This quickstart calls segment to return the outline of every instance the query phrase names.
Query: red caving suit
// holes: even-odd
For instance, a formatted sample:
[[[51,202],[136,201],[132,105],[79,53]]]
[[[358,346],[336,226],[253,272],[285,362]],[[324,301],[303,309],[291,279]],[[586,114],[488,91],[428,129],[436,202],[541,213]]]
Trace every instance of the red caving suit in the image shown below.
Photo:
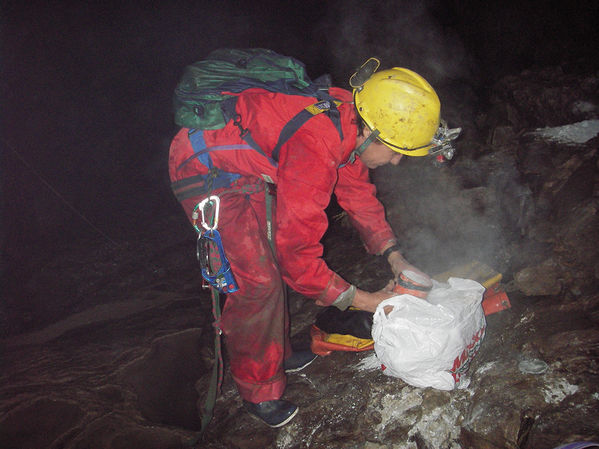
[[[225,171],[242,175],[231,188],[216,189],[211,194],[219,195],[221,200],[218,229],[239,290],[228,295],[222,314],[220,326],[225,336],[232,374],[242,398],[254,403],[281,398],[286,384],[283,362],[291,353],[288,328],[288,315],[283,297],[283,280],[297,292],[315,300],[318,305],[329,306],[351,285],[328,267],[322,258],[323,250],[320,241],[328,226],[325,210],[333,193],[357,229],[369,253],[379,253],[385,245],[396,238],[385,218],[383,207],[375,196],[375,186],[369,182],[368,169],[357,157],[352,164],[348,160],[356,144],[357,127],[351,92],[332,87],[328,94],[343,102],[339,107],[343,134],[342,142],[332,121],[323,113],[310,118],[281,148],[278,165],[247,145],[240,135],[239,129],[231,120],[224,129],[204,131],[203,137],[208,148],[220,147],[209,152],[215,166]],[[298,111],[316,102],[314,98],[271,93],[260,89],[249,89],[240,94],[236,106],[243,128],[249,129],[254,140],[269,157],[283,127]],[[208,169],[195,157],[188,135],[189,129],[183,128],[173,139],[170,150],[169,173],[172,182],[207,173]],[[276,261],[272,254],[266,234],[265,191],[250,193],[240,191],[244,185],[254,185],[264,180],[276,184],[276,204],[273,221],[275,225]],[[190,220],[194,206],[207,195],[191,197],[180,201]]]

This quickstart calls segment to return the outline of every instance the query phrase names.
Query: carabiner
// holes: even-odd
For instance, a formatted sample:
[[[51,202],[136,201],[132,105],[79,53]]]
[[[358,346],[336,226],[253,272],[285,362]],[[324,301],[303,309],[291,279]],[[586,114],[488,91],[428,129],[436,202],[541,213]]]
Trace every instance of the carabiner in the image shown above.
[[[220,199],[217,195],[212,195],[199,203],[199,207],[201,208],[202,212],[202,221],[201,223],[203,228],[208,231],[212,230],[216,230],[218,226],[219,213],[220,207]],[[206,221],[206,208],[208,205],[213,208],[213,212],[212,217],[213,224],[211,227]]]
[[[197,224],[197,221],[199,217],[199,210],[201,209],[202,218],[201,219],[201,226],[207,231],[216,230],[218,226],[219,213],[220,209],[220,197],[213,195],[206,198],[197,204],[194,208],[192,214],[192,224],[198,233],[202,233],[202,231]],[[211,221],[214,223],[210,226],[206,220],[207,208],[212,208],[212,214]]]

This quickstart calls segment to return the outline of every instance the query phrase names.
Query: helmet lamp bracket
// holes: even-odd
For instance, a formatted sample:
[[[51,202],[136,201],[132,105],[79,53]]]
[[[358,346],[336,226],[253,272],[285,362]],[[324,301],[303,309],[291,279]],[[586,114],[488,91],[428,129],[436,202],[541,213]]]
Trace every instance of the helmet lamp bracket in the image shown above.
[[[448,128],[447,123],[441,119],[441,123],[436,133],[431,142],[432,146],[429,151],[429,155],[435,155],[442,154],[446,159],[450,160],[454,156],[455,152],[452,142],[454,140],[460,135],[462,128]]]
[[[380,66],[380,59],[373,57],[371,57],[351,76],[349,82],[350,86],[354,89],[361,90],[364,84]]]

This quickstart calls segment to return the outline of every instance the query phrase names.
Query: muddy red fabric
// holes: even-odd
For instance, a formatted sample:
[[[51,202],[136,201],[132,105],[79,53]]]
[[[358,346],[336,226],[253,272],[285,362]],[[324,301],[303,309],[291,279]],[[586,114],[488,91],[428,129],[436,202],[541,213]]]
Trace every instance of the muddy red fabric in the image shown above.
[[[243,175],[232,188],[237,192],[225,193],[230,188],[212,191],[221,197],[219,230],[227,256],[240,290],[228,296],[222,315],[222,326],[231,363],[231,371],[242,397],[251,402],[278,399],[286,386],[282,363],[289,355],[287,315],[283,298],[283,280],[297,292],[315,300],[320,305],[329,305],[351,285],[329,268],[322,258],[323,250],[320,241],[328,225],[325,210],[333,193],[359,232],[367,250],[376,254],[395,236],[384,217],[384,208],[376,198],[375,186],[369,182],[367,167],[357,158],[353,163],[348,160],[355,146],[357,131],[351,93],[344,90],[332,88],[329,93],[343,102],[339,107],[344,138],[342,142],[331,120],[323,114],[311,118],[281,149],[278,166],[257,151],[249,149],[230,149],[232,145],[246,144],[239,135],[239,128],[231,122],[222,130],[204,131],[204,138],[214,165],[220,169]],[[276,143],[281,129],[299,110],[314,103],[314,99],[266,92],[258,89],[252,89],[240,94],[236,107],[243,127],[249,129],[253,138],[269,157]],[[171,145],[169,164],[170,179],[174,182],[209,171],[196,158],[180,167],[194,153],[185,128],[175,136]],[[266,234],[264,192],[245,194],[238,190],[245,185],[254,184],[263,180],[277,184],[276,204],[274,217],[276,248],[276,260],[270,251]],[[188,217],[201,197],[183,200],[182,205]],[[217,150],[216,146],[227,146],[228,150]]]
[[[223,332],[230,361],[230,369],[242,398],[254,403],[280,398],[286,385],[286,379],[282,367],[284,359],[291,354],[288,336],[288,315],[283,295],[283,285],[278,267],[269,245],[266,232],[265,192],[261,191],[250,195],[239,193],[221,194],[220,214],[218,227],[226,254],[240,291],[228,295],[221,316],[220,327]],[[197,201],[191,198],[181,203],[189,216]],[[251,182],[256,180],[245,179],[240,182]]]

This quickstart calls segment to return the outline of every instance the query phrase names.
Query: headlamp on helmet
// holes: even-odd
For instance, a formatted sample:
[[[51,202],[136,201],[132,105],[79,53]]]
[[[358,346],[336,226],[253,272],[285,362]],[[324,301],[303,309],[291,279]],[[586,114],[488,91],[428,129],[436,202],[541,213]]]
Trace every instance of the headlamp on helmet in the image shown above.
[[[441,155],[448,160],[452,159],[455,153],[455,149],[453,146],[452,141],[456,139],[460,135],[462,128],[448,128],[447,123],[441,119],[441,123],[432,140],[432,145],[428,151],[428,155]]]

